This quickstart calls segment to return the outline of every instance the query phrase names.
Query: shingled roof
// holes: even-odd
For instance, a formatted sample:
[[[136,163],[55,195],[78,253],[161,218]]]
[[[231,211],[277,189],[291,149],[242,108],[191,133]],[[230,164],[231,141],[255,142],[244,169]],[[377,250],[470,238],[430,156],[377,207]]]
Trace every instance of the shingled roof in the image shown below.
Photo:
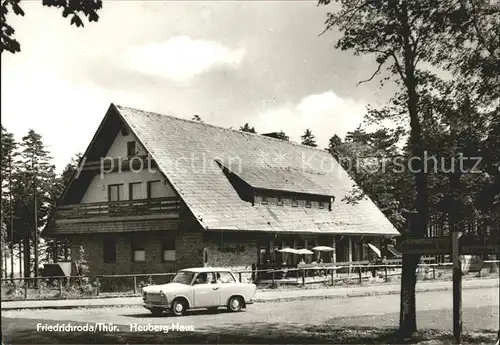
[[[342,201],[355,184],[348,174],[328,152],[287,141],[272,138],[256,134],[238,131],[127,107],[111,105],[128,125],[199,222],[206,230],[228,230],[331,233],[348,234],[399,235],[397,231],[371,200],[365,199],[354,205]],[[241,199],[217,162],[221,163],[253,187],[323,195],[336,196],[331,211],[321,209],[253,204]]]

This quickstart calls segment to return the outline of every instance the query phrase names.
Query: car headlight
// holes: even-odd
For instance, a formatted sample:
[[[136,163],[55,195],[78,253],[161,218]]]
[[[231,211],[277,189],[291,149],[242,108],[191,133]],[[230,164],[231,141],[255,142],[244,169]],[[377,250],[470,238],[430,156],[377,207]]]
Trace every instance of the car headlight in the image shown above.
[[[167,298],[163,291],[160,291],[159,296],[160,294],[160,303],[163,304],[167,304]]]

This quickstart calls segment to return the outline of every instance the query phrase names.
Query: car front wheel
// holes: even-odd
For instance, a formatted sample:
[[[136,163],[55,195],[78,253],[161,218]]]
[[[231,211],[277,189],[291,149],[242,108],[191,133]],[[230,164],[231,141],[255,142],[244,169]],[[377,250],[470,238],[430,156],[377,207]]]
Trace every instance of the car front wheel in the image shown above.
[[[172,313],[176,316],[181,316],[185,314],[187,307],[185,301],[184,301],[180,299],[177,299],[173,301],[172,306]]]
[[[242,298],[238,296],[234,296],[230,298],[228,302],[228,309],[233,312],[237,312],[242,310],[243,304]]]

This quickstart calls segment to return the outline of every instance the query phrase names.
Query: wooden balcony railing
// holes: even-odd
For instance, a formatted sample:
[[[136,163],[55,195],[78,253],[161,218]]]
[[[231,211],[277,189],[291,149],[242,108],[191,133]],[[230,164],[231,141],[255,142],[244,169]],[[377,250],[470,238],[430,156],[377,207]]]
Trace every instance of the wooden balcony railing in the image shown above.
[[[110,202],[88,203],[73,205],[65,205],[59,206],[56,216],[56,220],[69,219],[82,219],[89,218],[112,217],[137,216],[174,213],[178,213],[180,206],[180,199],[177,197],[164,197],[166,198],[145,199]]]

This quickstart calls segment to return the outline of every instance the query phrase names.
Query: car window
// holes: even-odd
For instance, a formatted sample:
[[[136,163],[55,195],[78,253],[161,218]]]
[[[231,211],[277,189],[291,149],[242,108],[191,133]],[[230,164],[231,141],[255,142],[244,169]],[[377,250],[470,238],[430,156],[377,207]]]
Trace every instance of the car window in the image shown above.
[[[199,273],[196,278],[194,283],[197,285],[200,284],[206,284],[207,282],[207,274],[205,273]]]
[[[195,284],[197,285],[202,284],[215,284],[216,282],[215,274],[211,272],[202,272],[201,274],[200,272],[195,280]]]
[[[191,284],[194,274],[193,272],[184,271],[180,271],[174,278],[172,281],[172,282],[177,283],[184,284],[188,285]]]
[[[211,273],[207,273],[207,283],[210,284],[216,284],[216,278],[214,273],[210,272]]]
[[[236,281],[232,274],[229,272],[220,272],[216,274],[219,275],[218,280],[221,283],[235,283]]]

